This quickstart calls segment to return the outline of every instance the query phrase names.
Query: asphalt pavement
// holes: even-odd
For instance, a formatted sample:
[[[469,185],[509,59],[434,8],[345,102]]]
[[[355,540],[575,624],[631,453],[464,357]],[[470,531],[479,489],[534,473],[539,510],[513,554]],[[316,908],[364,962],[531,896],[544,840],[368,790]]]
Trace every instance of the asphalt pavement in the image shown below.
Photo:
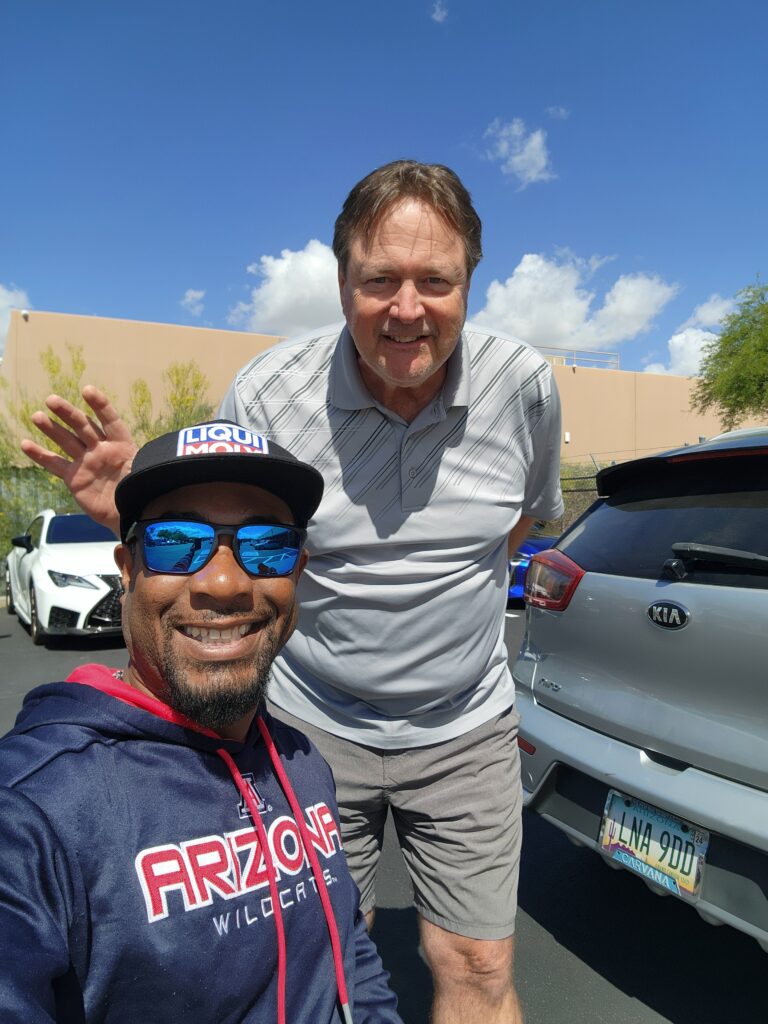
[[[672,898],[659,897],[626,872],[613,871],[590,851],[573,847],[563,834],[534,814],[525,813],[519,900],[516,977],[528,1024],[768,1024],[768,958],[754,941],[729,928],[706,925],[691,908]],[[404,1024],[426,1024],[431,996],[430,975],[420,955],[416,917],[411,904],[411,890],[392,830],[388,827],[377,886],[378,907],[374,935],[398,996]],[[117,667],[127,664],[126,651],[118,640],[87,639],[60,641],[45,647],[34,647],[23,626],[0,605],[0,733],[10,728],[26,691],[39,683],[63,678],[76,666],[95,660]],[[518,648],[523,628],[522,611],[507,616],[507,641],[510,651]]]

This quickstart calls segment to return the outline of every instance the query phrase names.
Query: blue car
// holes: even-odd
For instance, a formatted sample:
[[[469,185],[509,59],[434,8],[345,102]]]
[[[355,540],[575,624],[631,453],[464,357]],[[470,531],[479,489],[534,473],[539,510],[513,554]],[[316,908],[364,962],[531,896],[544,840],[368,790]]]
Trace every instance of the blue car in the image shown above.
[[[527,570],[531,557],[541,551],[553,547],[557,540],[557,535],[543,534],[539,532],[540,527],[534,526],[533,531],[521,545],[515,555],[509,562],[509,578],[508,601],[523,604],[523,589]]]

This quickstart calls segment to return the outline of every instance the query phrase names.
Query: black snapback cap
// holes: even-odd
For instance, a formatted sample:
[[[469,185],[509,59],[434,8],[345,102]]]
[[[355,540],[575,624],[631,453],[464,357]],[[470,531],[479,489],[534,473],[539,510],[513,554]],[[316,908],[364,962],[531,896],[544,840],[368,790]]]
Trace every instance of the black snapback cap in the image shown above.
[[[120,518],[120,533],[123,540],[131,526],[138,520],[147,504],[155,498],[187,485],[217,482],[237,482],[258,486],[282,499],[292,511],[297,526],[305,527],[319,505],[324,485],[322,476],[314,467],[302,462],[285,449],[263,436],[232,421],[221,419],[192,426],[165,434],[146,443],[135,455],[130,473],[118,483],[115,499]]]

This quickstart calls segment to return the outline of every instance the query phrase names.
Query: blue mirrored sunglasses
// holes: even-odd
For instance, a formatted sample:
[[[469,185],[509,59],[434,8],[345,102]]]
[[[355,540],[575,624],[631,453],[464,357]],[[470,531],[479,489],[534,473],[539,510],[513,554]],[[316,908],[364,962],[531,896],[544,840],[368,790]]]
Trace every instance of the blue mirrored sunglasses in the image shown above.
[[[241,567],[252,577],[271,577],[288,575],[295,569],[307,532],[299,527],[270,523],[262,523],[231,526],[183,519],[140,520],[132,526],[126,537],[126,544],[135,539],[141,541],[144,564],[151,571],[164,574],[189,575],[201,570],[215,554],[221,534],[231,536],[235,558]]]

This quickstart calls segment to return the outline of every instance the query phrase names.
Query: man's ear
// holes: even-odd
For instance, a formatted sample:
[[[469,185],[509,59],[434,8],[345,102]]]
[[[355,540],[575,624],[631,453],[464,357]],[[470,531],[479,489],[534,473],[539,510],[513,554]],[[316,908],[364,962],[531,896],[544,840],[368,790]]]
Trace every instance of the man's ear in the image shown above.
[[[339,263],[337,273],[340,299],[342,310],[346,317],[345,299],[344,288],[345,290],[346,279],[344,269]]]
[[[134,559],[132,548],[122,543],[116,546],[114,553],[115,561],[120,572],[123,590],[127,592],[129,588],[133,573]]]
[[[298,619],[299,607],[298,600],[293,600],[289,619],[280,641],[280,648],[284,645],[293,633],[295,629]],[[303,548],[296,565],[291,576],[296,587],[309,559],[309,553],[306,548]]]
[[[307,549],[303,548],[294,571],[295,573],[295,580],[297,584],[303,572],[309,559],[309,553]]]

